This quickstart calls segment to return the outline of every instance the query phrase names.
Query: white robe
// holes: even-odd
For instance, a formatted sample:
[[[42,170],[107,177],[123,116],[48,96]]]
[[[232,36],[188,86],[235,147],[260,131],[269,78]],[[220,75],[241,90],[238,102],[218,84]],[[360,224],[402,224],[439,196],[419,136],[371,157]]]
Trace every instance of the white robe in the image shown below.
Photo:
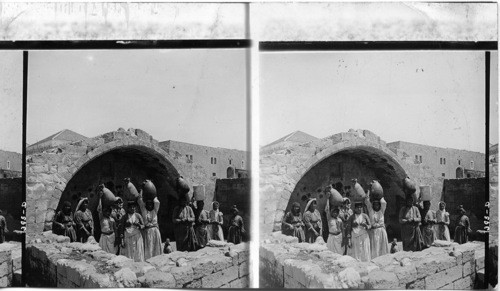
[[[158,223],[157,214],[159,210],[160,204],[159,200],[155,197],[153,201],[154,205],[153,210],[149,211],[146,209],[145,204],[141,198],[138,199],[138,203],[144,220],[145,226],[144,230],[142,232],[144,243],[144,256],[145,260],[162,254],[162,248],[161,235],[158,227]]]
[[[378,211],[374,211],[373,207],[369,199],[366,199],[366,203],[368,210],[368,214],[372,227],[368,232],[369,233],[371,249],[371,259],[390,253],[388,238],[384,222],[384,215],[387,203],[383,197],[380,202],[381,204],[381,209]]]
[[[352,246],[348,250],[348,254],[354,258],[364,262],[369,262],[371,259],[371,252],[370,239],[367,230],[363,227],[358,225],[357,227],[353,227],[351,233],[351,238]],[[354,221],[359,224],[364,221],[363,214],[354,214]]]

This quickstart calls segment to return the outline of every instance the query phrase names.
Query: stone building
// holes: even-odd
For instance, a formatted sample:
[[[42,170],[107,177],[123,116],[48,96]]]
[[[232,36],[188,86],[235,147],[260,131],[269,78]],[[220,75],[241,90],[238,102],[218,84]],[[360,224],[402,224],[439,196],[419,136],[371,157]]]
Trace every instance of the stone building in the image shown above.
[[[82,138],[75,141],[56,141],[45,146],[32,148],[31,152],[27,157],[27,208],[28,235],[51,229],[53,217],[64,201],[70,201],[74,208],[81,197],[89,197],[89,207],[95,214],[98,203],[97,186],[104,183],[115,195],[122,196],[124,188],[123,179],[128,176],[136,187],[140,189],[142,180],[150,179],[156,187],[161,205],[159,213],[160,229],[163,239],[167,238],[173,239],[173,225],[171,221],[173,209],[179,204],[176,188],[176,179],[182,175],[191,186],[202,184],[206,186],[205,209],[209,208],[214,198],[215,184],[218,176],[211,173],[225,173],[215,166],[228,167],[223,163],[224,158],[233,157],[246,166],[246,154],[237,155],[238,151],[227,150],[230,154],[225,153],[225,149],[217,149],[194,145],[188,148],[203,149],[198,155],[196,151],[189,152],[193,156],[188,159],[185,153],[174,149],[173,144],[181,146],[185,143],[167,142],[162,145],[149,134],[139,129],[120,130],[103,134],[92,139],[76,134],[70,136]],[[205,157],[210,163],[210,157],[218,159],[212,168],[205,169],[201,153],[205,153]],[[100,237],[99,223],[95,223],[96,239]],[[97,214],[93,221],[98,221]]]
[[[273,144],[273,148],[265,147],[261,148],[260,165],[260,227],[262,234],[280,230],[282,217],[290,208],[293,202],[299,202],[304,210],[307,198],[317,198],[319,210],[324,209],[326,202],[324,192],[325,186],[334,184],[348,197],[352,186],[351,179],[356,177],[363,188],[367,190],[372,179],[378,180],[384,188],[384,195],[388,203],[385,218],[389,237],[400,237],[400,225],[398,221],[399,210],[404,203],[404,193],[402,187],[402,181],[407,175],[416,182],[418,186],[430,186],[432,195],[431,204],[431,209],[437,209],[438,202],[443,199],[443,183],[445,179],[440,172],[434,172],[434,168],[421,163],[416,163],[403,159],[405,153],[402,149],[398,151],[391,147],[377,135],[367,130],[352,130],[317,140],[313,140],[302,143],[287,144],[283,141],[280,146]],[[482,165],[480,159],[474,160],[478,167],[484,167],[484,153]],[[451,159],[455,155],[443,155],[443,158]],[[478,200],[484,199],[486,195],[479,195]],[[423,161],[425,151],[421,151]],[[467,156],[463,154],[464,163]]]
[[[84,141],[88,139],[88,138],[80,134],[70,130],[64,129],[50,136],[31,145],[27,146],[26,151],[28,155],[35,152],[40,152],[47,149],[56,147],[60,145],[68,144],[72,142]]]
[[[425,167],[429,167],[433,172],[447,179],[472,178],[485,176],[485,154],[471,151],[448,148],[443,148],[400,141],[389,143],[387,145],[397,156],[407,163],[420,164]]]
[[[0,177],[4,178],[21,177],[22,171],[22,155],[19,153],[8,151],[0,150]]]
[[[206,170],[208,175],[219,179],[224,178],[241,178],[247,175],[249,164],[248,152],[239,150],[205,146],[170,140],[158,143],[164,150],[177,156],[183,157],[187,163],[192,163],[200,165]]]

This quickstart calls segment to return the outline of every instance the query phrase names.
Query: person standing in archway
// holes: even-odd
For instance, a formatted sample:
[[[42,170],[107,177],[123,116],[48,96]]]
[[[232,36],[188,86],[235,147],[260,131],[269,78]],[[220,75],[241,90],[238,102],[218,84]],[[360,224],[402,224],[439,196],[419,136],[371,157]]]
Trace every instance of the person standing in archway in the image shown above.
[[[370,242],[371,248],[371,259],[390,253],[387,233],[385,227],[384,216],[387,205],[387,203],[383,197],[379,200],[370,201],[370,190],[368,193],[365,199],[371,224],[371,228],[369,231]]]
[[[8,232],[6,219],[5,218],[3,215],[3,213],[0,209],[0,244],[5,242],[5,233]]]
[[[401,208],[399,214],[399,221],[401,225],[401,233],[404,251],[422,251],[424,244],[421,232],[419,226],[421,222],[421,216],[419,210],[414,204],[414,199],[412,195],[406,195],[406,205]]]
[[[195,231],[199,249],[200,248],[204,248],[207,244],[210,239],[208,230],[210,221],[208,211],[204,210],[204,202],[205,201],[201,200],[196,201],[195,222]]]
[[[370,219],[363,211],[363,202],[356,202],[355,207],[354,214],[349,218],[348,223],[348,230],[347,234],[348,238],[348,245],[349,249],[347,254],[360,261],[367,262],[371,260],[371,249],[370,240],[369,236],[368,231],[371,227]]]
[[[342,220],[339,216],[340,211],[339,207],[332,207],[330,211],[330,204],[328,201],[326,204],[325,211],[327,215],[329,235],[327,241],[327,248],[331,251],[338,254],[343,255],[344,251],[343,245],[344,243],[344,226]]]
[[[144,256],[145,260],[158,255],[162,254],[162,248],[161,235],[159,230],[158,219],[158,213],[160,206],[160,202],[156,196],[153,200],[146,200],[146,202],[143,201],[142,190],[141,190],[138,202],[145,225],[143,232],[144,246]]]
[[[114,220],[111,216],[112,210],[111,206],[106,206],[104,211],[102,205],[101,198],[99,200],[99,204],[97,208],[98,213],[99,217],[101,230],[101,234],[99,242],[99,246],[100,246],[102,250],[112,254],[116,254],[116,248],[115,244],[116,238],[116,224]],[[104,192],[100,192],[100,196],[102,197],[103,193]]]
[[[300,210],[300,204],[297,202],[293,202],[291,210],[284,216],[282,224],[282,233],[289,236],[293,236],[298,238],[298,242],[305,242],[304,224],[302,220],[302,214]]]
[[[122,217],[121,224],[120,236],[122,239],[122,245],[121,249],[120,254],[134,260],[136,262],[144,262],[144,243],[141,231],[144,227],[144,222],[142,216],[138,213],[136,213],[137,209],[137,202],[133,200],[129,200],[127,204],[127,214]]]
[[[193,226],[195,219],[194,213],[191,207],[188,205],[189,201],[189,197],[187,192],[180,197],[180,205],[174,209],[172,218],[174,225],[174,232],[176,243],[177,251],[195,251],[197,246],[196,236],[194,231]]]
[[[317,238],[322,236],[322,222],[321,215],[317,209],[317,202],[316,198],[311,198],[308,202],[306,206],[306,210],[304,214],[304,222],[306,230],[305,235],[306,242],[311,243],[315,243]]]
[[[422,229],[422,234],[424,243],[426,247],[430,247],[436,239],[436,235],[435,228],[434,226],[437,221],[436,219],[436,215],[434,211],[430,210],[431,202],[429,201],[423,201],[423,207],[421,215],[422,218],[423,216]]]
[[[436,222],[437,222],[435,226],[436,232],[436,238],[439,240],[451,241],[451,238],[448,226],[450,223],[449,213],[445,210],[446,205],[444,201],[439,203],[439,208],[436,212]]]
[[[215,240],[224,241],[224,236],[222,227],[223,223],[223,213],[219,211],[219,204],[217,201],[213,201],[215,202],[212,202],[212,210],[210,210],[209,215],[210,222],[211,224],[208,229],[209,229],[209,235],[210,239]]]
[[[457,210],[459,215],[458,216],[455,231],[454,238],[454,242],[458,243],[459,244],[463,244],[468,242],[468,234],[472,232],[470,228],[470,224],[469,219],[466,215],[466,212],[462,205],[460,205]]]
[[[339,216],[342,220],[344,228],[344,244],[343,242],[344,247],[344,251],[343,255],[346,255],[348,250],[348,241],[347,234],[348,220],[354,213],[352,209],[351,208],[351,202],[349,198],[345,197],[343,199],[343,204],[341,208],[340,209]]]
[[[245,230],[244,226],[243,219],[239,214],[239,210],[238,210],[236,205],[234,205],[232,209],[233,217],[232,217],[230,222],[230,226],[228,230],[228,236],[227,241],[232,243],[237,244],[241,243],[243,240],[243,235],[245,234]]]
[[[79,242],[86,243],[89,237],[93,236],[93,232],[94,224],[92,214],[88,208],[88,198],[82,198],[79,202],[77,206],[77,210],[74,216],[74,220],[76,224],[77,228],[76,232],[77,236],[77,241]]]
[[[117,197],[117,199],[113,207],[111,215],[115,222],[115,229],[120,230],[124,227],[121,225],[122,221],[122,217],[126,215],[126,211],[123,207],[123,201],[121,197]],[[121,251],[121,244],[122,240],[120,236],[121,235],[115,235],[115,243],[116,255],[119,255]]]
[[[53,225],[52,229],[54,234],[66,236],[70,238],[70,242],[75,242],[77,239],[75,228],[75,224],[73,218],[73,214],[71,210],[71,204],[69,201],[65,201],[63,204],[62,210],[59,211],[54,218]]]

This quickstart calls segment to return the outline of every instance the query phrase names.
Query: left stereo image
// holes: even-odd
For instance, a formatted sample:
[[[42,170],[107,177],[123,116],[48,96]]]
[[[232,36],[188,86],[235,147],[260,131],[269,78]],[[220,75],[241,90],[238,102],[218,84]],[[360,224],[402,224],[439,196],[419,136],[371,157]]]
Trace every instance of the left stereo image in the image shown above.
[[[23,105],[23,53],[18,51],[0,51],[0,169],[0,287],[21,287],[22,275],[22,242],[24,238],[22,220],[24,223],[22,205],[23,200],[22,161],[23,137],[22,117]]]

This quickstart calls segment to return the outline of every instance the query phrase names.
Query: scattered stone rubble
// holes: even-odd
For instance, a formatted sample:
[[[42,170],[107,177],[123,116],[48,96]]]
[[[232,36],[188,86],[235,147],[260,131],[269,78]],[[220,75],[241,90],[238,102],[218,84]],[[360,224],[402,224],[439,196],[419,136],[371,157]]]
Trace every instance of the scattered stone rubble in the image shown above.
[[[20,286],[21,279],[22,275],[22,249],[21,243],[10,243],[8,242],[0,244],[0,287],[5,287]]]
[[[461,245],[449,243],[444,247],[432,247],[420,252],[399,252],[378,257],[369,262],[360,262],[349,256],[343,256],[329,251],[325,244],[298,243],[297,238],[283,235],[278,231],[262,238],[260,249],[260,286],[266,288],[272,287],[291,288],[324,288],[347,289],[467,289],[473,288],[477,272],[484,272],[485,258],[485,243],[471,242]]]
[[[88,288],[147,287],[172,288],[245,288],[249,286],[249,252],[247,243],[237,244],[210,241],[209,246],[195,252],[175,252],[154,257],[144,262],[136,262],[123,256],[118,256],[105,252],[96,244],[69,243],[69,238],[55,235],[49,232],[31,238],[28,244],[26,254],[29,262],[28,277],[28,285],[32,287]]]

